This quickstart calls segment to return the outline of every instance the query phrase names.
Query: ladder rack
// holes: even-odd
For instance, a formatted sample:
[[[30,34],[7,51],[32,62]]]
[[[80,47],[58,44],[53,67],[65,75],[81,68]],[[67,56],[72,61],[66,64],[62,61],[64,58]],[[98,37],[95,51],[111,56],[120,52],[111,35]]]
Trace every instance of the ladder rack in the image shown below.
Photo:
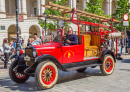
[[[113,19],[113,20],[110,18],[106,18],[108,17],[101,16],[94,14],[83,11],[75,9],[74,15],[75,14],[79,16],[82,16],[87,17],[92,19],[96,19],[102,21],[107,20],[108,21],[117,22],[121,23],[121,21]],[[57,4],[56,4],[49,2],[49,4],[47,5],[41,4],[41,6],[47,8],[57,10],[62,12],[62,13],[66,12],[70,12],[74,9],[68,7]],[[54,16],[56,17],[54,18],[60,18],[58,17]],[[68,20],[66,18],[63,19]],[[51,17],[53,17],[52,15]]]

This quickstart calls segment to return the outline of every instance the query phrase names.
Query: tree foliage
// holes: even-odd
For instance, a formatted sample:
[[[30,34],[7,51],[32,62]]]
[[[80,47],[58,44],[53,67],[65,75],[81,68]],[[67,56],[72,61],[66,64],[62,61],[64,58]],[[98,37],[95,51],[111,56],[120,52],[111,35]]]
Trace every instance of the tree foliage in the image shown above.
[[[123,15],[126,13],[128,13],[129,16],[130,12],[129,12],[128,8],[129,10],[128,3],[129,0],[119,0],[116,2],[117,8],[115,11],[116,12],[112,14],[113,18],[119,20],[123,20]],[[114,23],[114,28],[115,26],[117,30],[121,31],[121,27],[122,23]],[[129,19],[129,23],[130,25],[130,21]],[[122,28],[124,29],[123,25]],[[129,25],[129,27],[130,27],[130,26]]]
[[[46,23],[47,30],[48,29],[56,29],[58,26],[58,20],[51,20],[51,21]],[[57,11],[53,9],[48,9],[44,11],[48,14],[46,15],[49,15],[62,16],[62,12],[57,10]],[[67,1],[65,0],[56,1],[58,0],[52,0],[50,1],[56,4],[58,4],[64,6],[65,5]],[[40,21],[39,19],[39,23],[42,28],[45,29],[45,21],[41,19]],[[68,23],[65,23],[65,26],[68,26]],[[65,17],[69,16],[67,15],[69,14],[65,14]]]
[[[85,11],[87,12],[95,14],[102,16],[103,16],[104,11],[102,9],[102,2],[105,0],[91,0],[88,2],[86,2],[87,9],[86,7]],[[90,20],[90,19],[82,16],[81,19],[87,21],[92,22],[96,22],[94,21],[99,22],[99,20],[93,19]]]
[[[99,15],[103,15],[104,11],[102,11],[102,2],[105,0],[91,0],[88,2],[86,2],[87,9],[84,10],[87,11],[87,12]]]

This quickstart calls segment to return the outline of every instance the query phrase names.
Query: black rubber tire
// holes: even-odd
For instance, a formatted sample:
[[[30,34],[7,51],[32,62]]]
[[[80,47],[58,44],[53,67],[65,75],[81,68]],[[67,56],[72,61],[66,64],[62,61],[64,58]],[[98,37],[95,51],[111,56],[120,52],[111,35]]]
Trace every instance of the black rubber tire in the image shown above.
[[[38,86],[39,86],[43,89],[48,89],[54,86],[56,83],[58,79],[58,69],[56,65],[51,61],[47,60],[48,61],[44,61],[40,63],[37,67],[35,71],[35,80]],[[44,74],[42,73],[44,68],[45,70],[47,66],[50,66],[54,68],[55,72],[55,76],[54,81],[50,84],[48,85],[43,82],[44,79],[41,77],[41,74]],[[49,69],[50,69],[50,68],[49,67]]]
[[[101,73],[105,76],[110,75],[113,73],[115,65],[115,63],[114,59],[111,55],[107,54],[106,56],[105,54],[104,61],[102,63],[101,67],[100,65],[100,69]],[[110,58],[112,62],[113,65],[109,65],[113,67],[112,68],[109,73],[105,68],[105,63],[108,58]]]
[[[78,72],[83,72],[88,68],[84,68],[76,70]]]
[[[12,62],[9,69],[9,75],[12,80],[13,81],[17,83],[23,83],[27,81],[29,77],[29,76],[25,74],[24,73],[25,77],[26,78],[20,79],[17,78],[15,73],[17,73],[12,70],[17,66],[18,62],[16,60]]]

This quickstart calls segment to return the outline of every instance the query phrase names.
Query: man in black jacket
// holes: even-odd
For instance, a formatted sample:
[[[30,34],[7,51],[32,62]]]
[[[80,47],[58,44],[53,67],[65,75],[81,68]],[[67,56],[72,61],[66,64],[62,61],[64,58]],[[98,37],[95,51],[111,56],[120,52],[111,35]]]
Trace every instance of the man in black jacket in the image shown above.
[[[128,32],[127,30],[126,40],[126,53],[128,53],[128,49],[127,48],[130,48],[130,27]]]
[[[78,43],[78,38],[75,34],[74,35],[72,30],[69,30],[67,35],[66,36],[66,44],[64,45],[77,45]]]
[[[128,48],[130,48],[130,27],[128,32],[127,30],[127,36],[128,38],[127,37],[128,41]]]

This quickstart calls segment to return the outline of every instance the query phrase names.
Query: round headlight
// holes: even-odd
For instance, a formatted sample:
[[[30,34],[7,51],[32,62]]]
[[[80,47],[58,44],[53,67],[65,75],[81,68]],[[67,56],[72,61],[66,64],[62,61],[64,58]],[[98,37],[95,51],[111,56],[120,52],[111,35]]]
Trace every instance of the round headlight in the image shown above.
[[[35,51],[33,51],[33,57],[36,57],[37,56],[37,52]]]
[[[17,57],[18,56],[20,55],[20,51],[18,50],[16,53]]]

